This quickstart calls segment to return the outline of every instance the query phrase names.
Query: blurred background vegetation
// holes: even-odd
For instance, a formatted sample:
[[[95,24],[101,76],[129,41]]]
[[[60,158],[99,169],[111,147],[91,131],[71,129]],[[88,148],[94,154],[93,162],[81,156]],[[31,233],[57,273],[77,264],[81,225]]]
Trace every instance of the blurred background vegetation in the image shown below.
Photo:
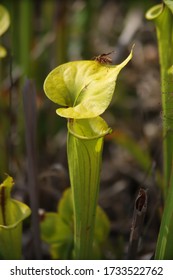
[[[114,51],[111,56],[115,64],[123,60],[129,52],[135,42],[134,56],[132,60],[119,75],[115,94],[110,107],[103,117],[113,129],[114,133],[106,138],[103,154],[103,161],[99,202],[107,214],[111,222],[111,230],[108,242],[109,246],[105,254],[108,259],[124,258],[127,250],[135,198],[140,186],[147,189],[149,199],[145,225],[141,238],[141,243],[138,258],[151,258],[154,252],[160,221],[160,213],[162,209],[161,190],[162,154],[162,113],[160,99],[160,75],[155,31],[153,24],[145,19],[145,12],[154,4],[160,3],[160,1],[114,0],[69,0],[1,0],[0,4],[4,5],[10,13],[11,22],[9,30],[1,37],[1,43],[7,48],[8,54],[4,59],[0,60],[0,180],[4,179],[4,173],[9,173],[15,180],[14,196],[20,200],[32,204],[31,199],[35,200],[35,212],[37,208],[49,211],[56,211],[57,204],[63,192],[69,185],[69,181],[66,154],[66,121],[55,114],[57,106],[48,100],[43,91],[43,83],[48,73],[57,66],[68,61],[79,60],[89,60],[97,55]],[[35,258],[34,253],[31,249],[32,240],[29,227],[26,225],[23,242],[24,246],[24,258]],[[46,249],[42,244],[42,257],[49,257]]]

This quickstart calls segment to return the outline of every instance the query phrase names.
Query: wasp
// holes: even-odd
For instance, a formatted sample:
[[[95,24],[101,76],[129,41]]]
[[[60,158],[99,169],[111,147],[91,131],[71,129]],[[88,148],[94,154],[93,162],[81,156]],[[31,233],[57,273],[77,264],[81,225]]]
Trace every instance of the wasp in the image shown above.
[[[112,63],[112,59],[108,56],[114,52],[114,51],[111,52],[102,54],[98,56],[96,56],[93,58],[94,60],[100,62],[98,63],[107,64],[111,64]]]

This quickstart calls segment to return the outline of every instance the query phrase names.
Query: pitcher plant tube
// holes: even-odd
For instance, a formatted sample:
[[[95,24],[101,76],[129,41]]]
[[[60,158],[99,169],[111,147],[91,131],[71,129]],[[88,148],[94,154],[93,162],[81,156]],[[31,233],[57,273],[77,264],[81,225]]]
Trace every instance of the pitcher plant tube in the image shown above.
[[[162,103],[163,119],[163,154],[164,188],[164,194],[165,202],[164,209],[156,250],[155,259],[173,259],[173,192],[173,0],[164,0],[163,3],[157,5],[151,8],[146,14],[147,20],[153,20],[156,28],[160,62],[161,82]]]
[[[62,107],[58,108],[56,112],[58,115],[67,119],[68,134],[67,141],[67,152],[70,180],[72,191],[72,197],[74,212],[74,259],[92,259],[92,254],[94,230],[97,203],[99,190],[100,178],[100,174],[104,136],[111,132],[111,128],[109,128],[107,123],[99,116],[106,110],[110,103],[115,89],[117,77],[122,68],[127,64],[132,57],[132,50],[128,57],[120,65],[111,65],[97,60],[75,61],[66,63],[59,66],[49,73],[44,83],[44,90],[48,98]]]

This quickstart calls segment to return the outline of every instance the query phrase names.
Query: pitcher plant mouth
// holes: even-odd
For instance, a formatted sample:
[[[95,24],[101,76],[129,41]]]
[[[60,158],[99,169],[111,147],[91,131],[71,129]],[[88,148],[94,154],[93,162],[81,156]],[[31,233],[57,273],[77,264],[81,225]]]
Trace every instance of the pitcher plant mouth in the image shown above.
[[[156,5],[148,10],[146,13],[146,15],[145,15],[148,20],[153,20],[155,19],[163,12],[164,8],[164,3],[163,3]]]
[[[80,139],[87,140],[92,140],[97,139],[101,137],[103,137],[112,132],[112,129],[108,127],[107,123],[100,117],[99,116],[95,118],[85,119],[72,119],[68,120],[68,124],[67,125],[69,133],[70,133],[74,136]]]

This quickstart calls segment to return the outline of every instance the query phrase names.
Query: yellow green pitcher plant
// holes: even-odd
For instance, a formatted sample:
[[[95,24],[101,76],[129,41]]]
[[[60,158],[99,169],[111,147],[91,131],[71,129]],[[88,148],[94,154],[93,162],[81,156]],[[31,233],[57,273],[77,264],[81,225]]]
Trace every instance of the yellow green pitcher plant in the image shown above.
[[[9,259],[15,259],[17,260],[22,258],[22,248],[21,244],[22,236],[22,224],[23,220],[29,216],[31,212],[29,207],[23,203],[11,198],[11,191],[14,183],[12,177],[8,176],[7,177],[0,186],[0,259],[8,260]]]
[[[49,99],[61,106],[55,111],[58,115],[67,119],[68,134],[67,141],[67,150],[68,162],[74,212],[74,259],[92,259],[94,229],[97,203],[99,190],[100,174],[104,136],[110,133],[111,129],[100,115],[106,110],[110,103],[115,90],[117,77],[122,68],[128,63],[132,56],[132,51],[127,58],[120,65],[111,65],[102,61],[97,60],[75,61],[66,63],[59,66],[50,72],[44,82],[44,91]]]
[[[165,200],[164,211],[162,219],[157,245],[155,257],[157,259],[173,259],[173,192],[173,0],[164,0],[161,4],[156,5],[149,10],[146,14],[146,18],[149,20],[153,20],[156,28],[160,62],[161,82],[162,103],[163,125],[163,154],[164,188],[164,196]]]

